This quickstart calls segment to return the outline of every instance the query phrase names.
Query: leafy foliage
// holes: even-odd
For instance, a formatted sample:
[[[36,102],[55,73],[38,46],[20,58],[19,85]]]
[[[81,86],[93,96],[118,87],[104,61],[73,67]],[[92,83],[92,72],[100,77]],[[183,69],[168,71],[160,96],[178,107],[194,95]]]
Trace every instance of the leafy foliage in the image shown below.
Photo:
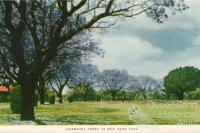
[[[155,91],[152,95],[151,93],[150,99],[155,100],[167,100],[168,99],[169,101],[169,97],[167,97],[167,96],[164,92],[160,91]]]
[[[21,90],[20,86],[17,86],[17,87],[11,90],[10,93],[10,107],[12,112],[15,113],[21,113],[22,100],[21,97]]]
[[[54,92],[52,92],[48,94],[48,100],[49,104],[55,104],[55,99],[56,97]]]
[[[0,102],[9,102],[9,101],[10,98],[8,94],[4,94],[2,95],[1,93],[0,98]]]
[[[165,91],[170,94],[175,94],[179,100],[182,100],[185,92],[193,91],[194,90],[198,87],[199,87],[200,81],[200,70],[196,68],[188,66],[184,67],[181,67],[173,70],[169,72],[169,73],[164,79],[164,81]]]
[[[34,105],[35,107],[38,106],[39,96],[40,95],[36,92],[34,96]]]
[[[126,101],[135,100],[136,96],[136,92],[132,91],[122,90],[121,91],[117,93],[116,99],[122,101]]]
[[[21,88],[20,86],[16,86],[16,87],[10,90],[10,107],[12,112],[15,113],[21,113],[22,100],[21,95],[22,91],[21,93]],[[37,106],[38,104],[38,99],[39,99],[37,94],[35,94],[34,97],[34,106]]]
[[[197,90],[189,92],[185,95],[187,95],[187,99],[192,100],[200,100],[200,89],[195,89]]]
[[[96,92],[92,87],[90,84],[86,83],[82,83],[76,86],[76,87],[72,92],[70,96],[68,96],[68,100],[69,102],[78,101],[96,101],[97,99],[96,95],[97,96]]]
[[[108,92],[112,95],[112,100],[115,100],[115,98],[118,92],[123,89],[127,88],[127,85],[129,76],[127,71],[125,70],[121,70],[114,69],[110,70],[105,70],[101,73],[99,77],[100,79],[99,78],[100,84],[98,85],[102,88],[105,88],[107,91]]]

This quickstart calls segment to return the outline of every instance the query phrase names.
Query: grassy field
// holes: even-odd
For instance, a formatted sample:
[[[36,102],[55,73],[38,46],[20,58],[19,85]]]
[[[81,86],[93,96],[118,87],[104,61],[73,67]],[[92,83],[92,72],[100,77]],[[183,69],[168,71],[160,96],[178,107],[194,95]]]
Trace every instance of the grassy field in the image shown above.
[[[14,114],[10,111],[8,103],[0,103],[0,125],[18,125],[25,124],[30,125],[28,124],[35,125],[66,125],[73,124],[100,125],[98,124],[105,125],[117,125],[148,124],[200,124],[200,101],[153,101],[143,101],[121,102],[78,102],[61,104],[49,105],[40,105],[35,108],[35,112],[37,120],[32,122],[19,122],[19,114]]]

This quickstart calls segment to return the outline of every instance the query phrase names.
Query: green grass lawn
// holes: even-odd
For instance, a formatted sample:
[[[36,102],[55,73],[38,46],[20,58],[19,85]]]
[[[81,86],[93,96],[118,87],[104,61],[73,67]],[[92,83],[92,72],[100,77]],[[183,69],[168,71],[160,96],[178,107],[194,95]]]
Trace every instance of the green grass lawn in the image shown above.
[[[155,101],[141,101],[121,102],[78,102],[61,104],[49,105],[40,105],[35,108],[35,113],[37,120],[33,122],[19,122],[19,114],[12,114],[9,108],[9,103],[0,103],[0,125],[9,125],[26,124],[30,124],[59,125],[80,124],[93,125],[93,124],[97,125],[101,124],[102,125],[118,125],[147,124],[200,124],[200,101]]]

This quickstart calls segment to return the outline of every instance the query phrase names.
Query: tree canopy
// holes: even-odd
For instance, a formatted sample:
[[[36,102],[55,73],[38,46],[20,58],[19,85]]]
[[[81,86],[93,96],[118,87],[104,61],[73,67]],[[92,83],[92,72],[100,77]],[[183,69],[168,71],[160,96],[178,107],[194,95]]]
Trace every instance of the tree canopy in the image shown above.
[[[169,93],[170,94],[175,94],[179,100],[182,100],[184,97],[184,93],[190,91],[191,91],[199,87],[200,83],[200,70],[197,68],[192,67],[188,66],[184,67],[181,67],[170,71],[167,76],[164,77],[164,86],[166,90],[165,92]]]

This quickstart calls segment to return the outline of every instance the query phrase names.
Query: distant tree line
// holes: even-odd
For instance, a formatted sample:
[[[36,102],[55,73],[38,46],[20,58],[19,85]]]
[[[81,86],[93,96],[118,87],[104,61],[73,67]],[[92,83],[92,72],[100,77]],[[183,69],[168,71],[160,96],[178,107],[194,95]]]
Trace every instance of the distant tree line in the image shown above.
[[[71,90],[67,96],[69,101],[87,101],[98,100],[96,101],[105,100],[113,100],[111,101],[120,100],[133,100],[140,97],[141,98],[145,100],[149,99],[149,96],[153,94],[155,92],[161,90],[162,86],[162,82],[159,80],[157,80],[150,76],[133,76],[129,74],[126,70],[120,70],[116,69],[104,70],[101,73],[98,69],[96,65],[88,64],[77,62],[74,67],[70,70],[70,77],[68,74],[68,82],[67,82],[65,87],[69,90]]]

